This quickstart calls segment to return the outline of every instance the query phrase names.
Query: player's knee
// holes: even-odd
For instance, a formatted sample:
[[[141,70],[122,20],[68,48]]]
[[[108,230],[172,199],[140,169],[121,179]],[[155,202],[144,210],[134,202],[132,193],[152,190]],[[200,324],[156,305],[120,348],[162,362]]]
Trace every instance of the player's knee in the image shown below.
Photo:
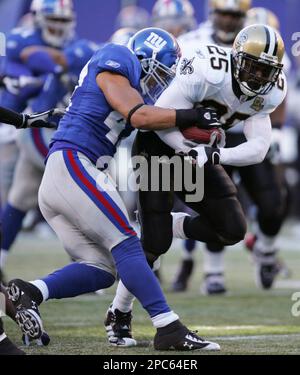
[[[142,244],[145,252],[148,252],[159,256],[167,252],[171,245],[173,238],[172,216],[168,213],[164,214],[157,214],[153,212],[144,216],[143,225],[142,240]]]
[[[142,242],[143,247],[145,252],[148,253],[155,254],[153,255],[159,256],[167,252],[170,247],[172,243],[173,237],[172,232],[171,230],[169,234],[161,235],[163,234],[158,234],[154,237],[148,236],[143,237]]]
[[[218,231],[218,235],[221,241],[224,245],[229,245],[227,246],[233,245],[241,241],[245,238],[247,227],[246,221],[244,216],[243,215],[239,215],[236,220],[233,220],[226,223],[222,229],[222,230]]]

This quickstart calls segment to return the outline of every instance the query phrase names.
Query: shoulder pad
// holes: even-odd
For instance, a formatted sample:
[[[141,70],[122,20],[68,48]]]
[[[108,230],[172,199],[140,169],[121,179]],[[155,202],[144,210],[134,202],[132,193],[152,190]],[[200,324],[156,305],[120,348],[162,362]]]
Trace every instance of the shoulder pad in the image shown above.
[[[224,81],[225,77],[226,69],[214,69],[213,64],[219,56],[209,52],[209,47],[214,45],[210,44],[197,49],[195,53],[197,57],[197,61],[200,61],[199,65],[204,73],[206,81],[211,85],[215,86],[220,85]],[[230,63],[230,49],[222,49],[226,51],[227,55],[222,58],[229,61],[228,64]],[[213,48],[221,48],[216,46]]]
[[[202,83],[206,83],[213,86],[218,86],[224,81],[225,77],[225,69],[213,69],[211,60],[214,56],[209,54],[208,48],[206,45],[196,49],[192,48],[185,51],[185,53],[180,60],[177,69],[177,75],[183,80],[187,83],[193,85],[197,84],[197,82],[202,81]]]

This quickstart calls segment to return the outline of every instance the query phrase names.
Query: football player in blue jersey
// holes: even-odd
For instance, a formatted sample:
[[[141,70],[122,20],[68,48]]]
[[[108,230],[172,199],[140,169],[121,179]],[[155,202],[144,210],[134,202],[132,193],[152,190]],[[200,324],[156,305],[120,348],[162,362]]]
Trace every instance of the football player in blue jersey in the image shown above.
[[[1,73],[3,77],[2,81],[4,88],[1,94],[0,104],[4,107],[20,112],[25,110],[29,100],[39,94],[49,73],[60,73],[64,71],[63,60],[61,50],[69,46],[74,40],[74,35],[75,15],[71,0],[59,1],[61,0],[40,0],[33,2],[32,6],[33,18],[34,21],[33,26],[16,28],[7,37],[5,64]],[[0,129],[2,146],[1,157],[3,160],[0,183],[1,197],[2,204],[6,204],[7,196],[18,155],[18,149],[16,143],[16,133],[13,128],[2,125]]]
[[[162,28],[173,34],[177,39],[177,37],[194,29],[197,25],[193,6],[189,0],[157,0],[153,7],[152,12],[152,26]]]
[[[164,109],[145,104],[155,101],[174,77],[180,50],[176,41],[172,35],[161,29],[151,28],[139,31],[130,41],[129,48],[109,43],[97,52],[83,70],[67,111],[52,139],[46,167],[39,193],[39,202],[42,213],[62,242],[69,255],[76,261],[43,278],[28,282],[18,279],[9,282],[8,293],[17,308],[16,318],[23,332],[34,339],[40,338],[44,330],[38,307],[45,300],[71,297],[109,287],[115,282],[116,270],[126,288],[135,295],[150,316],[154,326],[157,330],[154,340],[154,349],[159,350],[196,350],[220,350],[219,345],[203,339],[187,329],[168,305],[159,284],[147,262],[139,238],[129,222],[127,212],[113,181],[106,168],[102,158],[113,157],[120,140],[128,135],[135,129],[158,130],[190,126],[216,125],[216,119],[201,108],[184,110]]]
[[[18,134],[18,148],[20,152],[14,173],[11,187],[8,196],[8,201],[3,210],[2,220],[3,222],[3,240],[1,246],[0,266],[4,269],[7,257],[13,243],[22,226],[23,219],[28,211],[38,206],[38,190],[44,170],[44,161],[47,155],[50,140],[53,134],[53,130],[45,129],[32,129]],[[49,74],[41,92],[31,103],[28,112],[36,112],[45,111],[51,108],[58,107],[63,100],[62,106],[65,107],[71,93],[74,89],[79,77],[80,72],[98,48],[95,44],[86,40],[79,40],[63,50],[63,57],[64,61],[63,65],[67,67],[67,72],[63,74]]]

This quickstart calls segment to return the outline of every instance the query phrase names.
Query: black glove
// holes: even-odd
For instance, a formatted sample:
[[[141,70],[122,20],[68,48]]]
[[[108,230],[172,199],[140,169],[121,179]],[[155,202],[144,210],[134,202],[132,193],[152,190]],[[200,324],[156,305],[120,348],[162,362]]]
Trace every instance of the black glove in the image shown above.
[[[45,128],[56,129],[58,125],[59,120],[65,113],[63,110],[59,109],[53,109],[48,111],[40,113],[37,113],[29,115],[25,114],[23,124],[20,128]]]
[[[213,147],[209,147],[201,145],[194,148],[189,151],[188,155],[194,162],[197,165],[201,168],[202,167],[206,164],[215,165],[220,164],[220,150],[217,148]]]
[[[196,126],[202,129],[209,129],[212,127],[222,127],[222,124],[220,122],[216,111],[211,109],[202,107],[192,109],[184,110],[176,110],[176,126],[182,130],[191,127]]]

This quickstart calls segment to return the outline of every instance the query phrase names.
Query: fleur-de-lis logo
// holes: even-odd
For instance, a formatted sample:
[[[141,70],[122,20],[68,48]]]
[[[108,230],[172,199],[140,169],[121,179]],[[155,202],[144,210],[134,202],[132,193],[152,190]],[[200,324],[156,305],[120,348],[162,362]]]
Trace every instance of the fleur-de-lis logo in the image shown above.
[[[184,58],[182,61],[180,68],[180,74],[183,75],[189,74],[193,74],[194,70],[192,63],[193,65],[194,57],[191,59]]]

